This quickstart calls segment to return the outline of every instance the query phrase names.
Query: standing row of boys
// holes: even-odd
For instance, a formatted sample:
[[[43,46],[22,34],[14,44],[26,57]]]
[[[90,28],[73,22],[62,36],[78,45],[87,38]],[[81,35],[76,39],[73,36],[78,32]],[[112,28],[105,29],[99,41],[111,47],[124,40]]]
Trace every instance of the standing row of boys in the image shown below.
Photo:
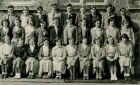
[[[101,15],[95,7],[91,7],[89,15],[86,12],[85,6],[81,6],[79,14],[75,14],[72,10],[72,5],[70,4],[67,5],[67,13],[61,13],[57,11],[57,4],[51,4],[51,11],[47,15],[43,14],[43,9],[41,6],[37,8],[37,15],[30,14],[28,7],[23,7],[23,12],[20,17],[15,14],[13,5],[8,6],[8,13],[4,17],[1,23],[3,28],[0,31],[0,41],[1,39],[0,48],[1,66],[2,74],[2,78],[6,78],[14,73],[15,73],[15,78],[21,78],[23,72],[24,73],[28,74],[28,78],[35,78],[37,74],[39,78],[50,78],[56,74],[55,77],[56,79],[60,79],[64,76],[61,76],[66,73],[66,69],[68,69],[70,73],[70,79],[75,79],[78,77],[76,71],[79,65],[80,71],[83,75],[83,79],[89,79],[89,69],[92,62],[93,66],[93,73],[96,74],[96,79],[102,79],[102,72],[104,72],[104,62],[107,58],[107,65],[109,69],[110,77],[111,80],[117,80],[117,61],[119,61],[120,68],[121,72],[124,76],[124,78],[128,80],[133,73],[132,69],[133,65],[132,60],[133,62],[133,51],[135,44],[135,40],[131,18],[126,15],[126,9],[124,8],[120,9],[120,17],[115,13],[115,9],[111,4],[106,7],[107,12],[105,14]]]

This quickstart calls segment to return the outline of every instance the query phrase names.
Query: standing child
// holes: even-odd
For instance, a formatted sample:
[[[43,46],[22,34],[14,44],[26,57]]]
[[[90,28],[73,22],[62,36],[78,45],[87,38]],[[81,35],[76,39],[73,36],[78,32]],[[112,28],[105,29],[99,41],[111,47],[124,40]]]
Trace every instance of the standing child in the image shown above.
[[[22,39],[24,43],[25,37],[25,31],[23,27],[21,27],[21,22],[19,18],[18,18],[16,19],[15,20],[15,25],[13,29],[13,33],[12,31],[13,35],[12,42],[16,43],[14,44],[16,45],[17,44],[19,39]]]
[[[108,44],[106,44],[105,49],[106,53],[106,57],[109,70],[110,70],[110,74],[111,78],[109,79],[113,80],[117,80],[117,75],[116,77],[117,71],[117,67],[116,66],[117,64],[118,52],[117,46],[115,45],[114,38],[110,36],[109,38],[108,36],[108,42],[107,40]]]
[[[11,29],[11,31],[14,26],[14,21],[16,16],[17,16],[14,12],[14,6],[13,5],[9,5],[8,7],[8,11],[7,9],[8,13],[6,13],[3,17],[3,18],[8,20],[9,22],[9,26]]]
[[[6,78],[10,75],[11,71],[10,69],[12,69],[12,65],[13,51],[13,46],[11,45],[10,38],[11,37],[7,36],[5,38],[5,43],[2,45],[1,50],[2,51],[1,54],[2,52],[1,57],[2,61],[1,62],[2,74],[2,78]]]
[[[121,68],[121,73],[124,72],[124,74],[123,74],[125,78],[125,80],[129,80],[130,78],[131,71],[132,67],[133,53],[132,45],[129,41],[129,39],[127,35],[125,34],[124,33],[121,37],[121,41],[118,45],[119,58],[120,70]]]
[[[24,8],[23,6],[23,12],[20,17],[21,23],[21,25],[24,29],[26,27],[28,23],[27,24],[29,17],[30,16],[31,16],[29,12],[29,8],[25,6]]]
[[[76,63],[77,59],[78,59],[77,55],[77,51],[78,49],[77,45],[74,44],[74,40],[73,39],[69,39],[69,43],[66,47],[67,56],[67,60],[68,68],[70,72],[70,79],[76,79],[77,76],[75,76],[76,74],[76,65],[75,67]]]
[[[121,31],[121,35],[124,34],[126,34],[129,38],[130,44],[131,42],[134,48],[135,44],[135,38],[133,28],[130,27],[129,20],[128,22],[127,20],[123,22],[122,25]]]
[[[38,47],[39,46],[43,45],[43,41],[44,41],[46,37],[49,37],[49,33],[48,35],[49,32],[47,28],[46,27],[46,22],[42,20],[40,22],[40,27],[36,30],[37,42]]]
[[[85,17],[87,20],[88,16],[89,15],[87,15],[85,6],[81,6],[80,11],[81,12],[77,14],[75,22],[78,26],[81,26],[81,23],[80,23]],[[85,26],[88,26],[88,22],[87,25]]]
[[[26,73],[28,73],[28,78],[31,79],[35,78],[35,77],[38,72],[38,70],[39,64],[37,58],[38,60],[38,47],[36,46],[34,38],[32,38],[29,40],[29,44],[27,48],[27,54],[26,67]]]
[[[38,6],[40,7],[37,7],[37,14],[35,16],[35,27],[38,28],[40,27],[40,23],[42,20],[45,21],[46,25],[46,28],[48,26],[47,17],[47,15],[45,14],[42,6]]]
[[[9,23],[8,19],[4,19],[3,21],[2,19],[1,26],[2,24],[1,35],[1,41],[4,42],[5,42],[5,38],[6,36],[10,36],[10,40],[12,37],[12,33],[11,35],[12,31],[9,27]]]
[[[25,27],[25,44],[28,45],[29,43],[29,41],[31,38],[32,37],[36,38],[36,33],[34,25],[34,19],[31,15],[28,19],[27,23],[28,23]]]
[[[95,39],[100,38],[102,40],[100,41],[104,41],[105,35],[104,29],[101,28],[101,21],[100,20],[96,20],[95,25],[95,27],[90,30],[90,34],[91,34],[92,41],[95,41]],[[91,44],[94,44],[94,42],[91,42]],[[103,43],[104,42],[102,42],[102,43]]]
[[[100,13],[99,13],[97,8],[95,7],[91,7],[90,10],[90,14],[88,15],[88,19],[89,23],[88,24],[89,28],[91,28],[95,27],[95,24],[97,20],[101,20],[102,17]]]
[[[93,67],[95,71],[93,72],[96,73],[96,79],[101,80],[102,78],[103,64],[103,60],[105,56],[105,50],[103,46],[101,44],[101,40],[102,39],[99,38],[95,39],[95,46],[94,44],[91,48],[91,56],[93,60]]]
[[[64,39],[64,44],[67,45],[68,43],[69,38],[70,39],[74,39],[75,44],[79,43],[78,42],[78,34],[77,27],[73,25],[72,26],[72,22],[70,18],[68,19],[67,20],[67,24],[64,30],[64,37],[63,35]]]
[[[49,40],[47,39],[45,39],[44,42],[43,46],[40,48],[39,57],[40,62],[39,71],[39,77],[41,78],[43,74],[43,78],[48,78],[52,77],[53,71],[53,64],[51,54],[51,49],[49,44]]]
[[[55,46],[55,39],[58,37],[62,38],[63,32],[63,31],[59,24],[59,21],[56,17],[52,22],[54,23],[50,26],[49,27],[49,35],[51,46]]]
[[[53,63],[53,70],[56,74],[56,77],[54,78],[58,79],[62,79],[62,74],[66,73],[65,72],[66,67],[65,67],[66,53],[66,49],[62,44],[62,42],[60,38],[59,37],[56,41],[56,45],[57,46],[53,47],[52,51]]]
[[[67,8],[66,14],[65,12],[63,15],[63,23],[65,28],[66,24],[66,20],[69,18],[71,18],[72,22],[73,25],[76,26],[77,26],[77,25],[76,21],[75,23],[76,17],[77,14],[73,12],[73,8],[72,4],[67,4],[66,8]]]
[[[15,77],[13,77],[17,79],[21,78],[22,74],[24,71],[23,72],[24,68],[23,66],[26,66],[24,65],[25,63],[26,58],[27,60],[27,56],[26,47],[24,45],[24,41],[21,39],[19,39],[15,48],[14,47],[13,56],[14,56],[13,67],[15,73]]]
[[[83,18],[85,19],[81,20],[81,26],[79,26],[78,31],[78,39],[79,37],[78,41],[80,41],[77,43],[82,43],[82,39],[85,37],[89,37],[89,30],[87,26],[86,27],[87,21],[87,19]]]
[[[84,80],[88,80],[89,78],[89,74],[90,60],[90,54],[91,48],[88,44],[87,42],[87,38],[84,37],[82,41],[82,44],[79,45],[78,51],[80,63],[80,72],[82,73],[83,71],[83,78]]]
[[[115,43],[116,45],[119,41],[120,37],[120,33],[119,28],[118,29],[115,25],[115,20],[113,19],[109,19],[109,25],[106,30],[106,38],[107,36],[106,40],[109,36],[111,36],[115,39]],[[106,41],[105,42],[106,44]]]

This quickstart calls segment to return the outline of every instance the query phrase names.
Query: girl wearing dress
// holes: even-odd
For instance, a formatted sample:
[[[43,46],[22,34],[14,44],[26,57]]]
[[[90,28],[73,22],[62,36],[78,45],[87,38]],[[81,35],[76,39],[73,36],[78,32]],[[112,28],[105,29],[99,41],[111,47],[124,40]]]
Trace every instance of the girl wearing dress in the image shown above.
[[[70,18],[67,19],[67,24],[64,30],[64,37],[63,35],[64,39],[64,44],[67,45],[68,43],[69,38],[70,39],[74,39],[75,44],[79,43],[78,42],[78,31],[76,26],[72,25],[72,22]]]
[[[129,41],[129,37],[125,34],[124,33],[121,37],[121,41],[118,45],[119,58],[119,62],[121,71],[121,73],[124,72],[124,75],[123,73],[125,80],[129,80],[130,78],[131,71],[132,67],[133,53],[132,45]]]
[[[133,47],[135,46],[135,38],[133,28],[131,28],[128,20],[125,20],[122,24],[121,32],[121,36],[122,34],[126,34],[129,38],[129,42],[132,43]]]
[[[1,41],[4,42],[5,42],[5,36],[10,36],[10,40],[12,36],[11,31],[12,31],[9,27],[9,23],[8,19],[4,19],[3,21],[2,19],[1,26],[2,24],[1,35]]]
[[[80,44],[78,48],[78,52],[80,63],[80,72],[82,73],[83,71],[83,78],[84,80],[88,80],[89,78],[89,74],[90,60],[90,54],[91,48],[88,44],[87,42],[87,38],[84,37],[81,44]]]
[[[117,46],[115,45],[114,38],[110,36],[109,38],[108,36],[108,41],[106,42],[108,42],[105,47],[106,55],[107,62],[109,70],[110,70],[110,74],[111,78],[109,79],[113,80],[117,80],[117,75],[116,77],[117,71],[117,67],[116,66],[117,64],[118,52]]]
[[[109,36],[111,36],[115,39],[115,43],[116,45],[119,41],[120,37],[120,33],[119,28],[118,29],[115,25],[115,21],[113,18],[109,19],[109,25],[106,30],[106,36],[108,38],[105,38],[108,39]],[[106,43],[107,39],[106,41],[104,42]]]
[[[65,46],[62,45],[62,40],[61,42],[60,38],[56,40],[56,45],[57,46],[53,47],[52,51],[53,63],[53,70],[56,74],[56,77],[54,78],[58,79],[62,79],[62,74],[66,73],[65,72],[66,67],[65,66],[66,54],[66,50]]]
[[[104,31],[101,27],[101,21],[100,20],[96,20],[95,25],[95,27],[90,30],[90,33],[92,41],[96,41],[94,40],[98,38],[98,37],[103,41],[104,41],[105,35]],[[91,42],[91,44],[94,44],[94,42]],[[102,43],[103,43],[103,42],[102,41]]]
[[[24,67],[22,66],[25,66],[25,60],[27,59],[27,55],[26,48],[24,45],[24,41],[21,39],[19,39],[15,48],[14,47],[13,55],[14,59],[13,64],[13,69],[15,73],[15,74],[14,78],[17,79],[21,78],[22,74],[23,72],[24,74]]]
[[[39,77],[41,78],[43,75],[43,78],[50,78],[52,76],[53,72],[53,63],[51,55],[51,49],[49,44],[49,40],[47,39],[45,39],[43,45],[40,49],[39,56],[40,63],[39,68]]]
[[[94,73],[96,73],[96,78],[97,80],[101,80],[102,78],[103,64],[103,60],[105,56],[105,50],[103,46],[101,44],[101,40],[102,39],[99,38],[95,39],[95,46],[94,44],[91,48],[91,58],[93,59],[93,63]]]
[[[70,79],[76,79],[77,76],[75,76],[76,74],[76,65],[75,67],[76,63],[77,59],[78,59],[77,55],[77,51],[78,49],[77,45],[74,44],[74,40],[73,39],[69,39],[69,43],[66,47],[67,57],[67,61],[68,67],[67,68],[69,69],[70,73]]]
[[[31,15],[28,19],[27,23],[28,23],[25,27],[25,44],[28,45],[29,43],[29,41],[31,38],[32,37],[36,38],[36,33],[34,25],[34,19]]]
[[[25,36],[25,32],[24,28],[21,27],[21,22],[19,18],[15,19],[15,25],[13,29],[13,30],[12,34],[13,32],[13,37],[11,42],[14,43],[15,43],[15,46],[17,44],[19,39],[22,39],[24,42]]]
[[[2,48],[1,53],[1,61],[2,59],[1,63],[2,73],[2,78],[6,78],[10,75],[11,71],[10,69],[12,69],[12,62],[13,58],[12,60],[13,56],[13,46],[11,45],[10,38],[11,37],[7,36],[5,38],[5,43],[2,45],[1,50]]]
[[[32,38],[29,40],[29,44],[26,50],[27,50],[27,54],[26,67],[26,73],[28,73],[28,78],[31,79],[35,78],[36,74],[38,74],[38,71],[39,63],[37,59],[38,59],[38,49],[40,49],[36,46],[34,38]]]

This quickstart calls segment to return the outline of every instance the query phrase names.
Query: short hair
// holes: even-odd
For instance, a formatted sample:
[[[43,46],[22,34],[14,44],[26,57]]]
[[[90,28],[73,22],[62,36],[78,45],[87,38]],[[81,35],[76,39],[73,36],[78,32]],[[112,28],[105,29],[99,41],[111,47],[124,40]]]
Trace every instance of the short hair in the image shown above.
[[[60,37],[56,37],[55,40],[55,42],[58,42],[60,39],[61,43],[62,41]]]
[[[43,8],[44,7],[41,6],[37,7],[37,10],[43,10]]]
[[[50,5],[52,6],[57,6],[57,4],[55,3],[53,4]]]
[[[94,6],[90,6],[90,10],[94,8],[97,10],[98,9]]]
[[[29,22],[29,20],[30,18],[33,22],[33,26],[35,24],[35,20],[33,16],[31,15],[30,15],[27,21],[28,24]]]
[[[23,10],[29,10],[29,7],[25,6],[24,5]]]
[[[129,38],[127,34],[122,34],[121,37],[121,41],[123,37],[124,38],[127,40],[128,43],[129,39]]]
[[[68,7],[72,7],[72,4],[69,3],[65,6]]]
[[[14,6],[13,5],[9,5],[8,8],[14,8]]]
[[[107,44],[109,44],[109,43],[108,39],[111,38],[113,39],[113,46],[115,43],[115,39],[111,36],[110,35],[107,39]]]
[[[3,26],[3,22],[7,22],[8,28],[10,24],[10,23],[8,19],[3,19],[1,22],[2,27]]]
[[[110,4],[109,3],[106,7],[106,8],[111,7],[113,6]]]
[[[96,42],[98,39],[101,43],[102,41],[100,37],[97,37],[96,40],[95,38],[93,42],[96,44]]]
[[[120,10],[120,11],[125,10],[126,12],[126,8],[122,7]]]

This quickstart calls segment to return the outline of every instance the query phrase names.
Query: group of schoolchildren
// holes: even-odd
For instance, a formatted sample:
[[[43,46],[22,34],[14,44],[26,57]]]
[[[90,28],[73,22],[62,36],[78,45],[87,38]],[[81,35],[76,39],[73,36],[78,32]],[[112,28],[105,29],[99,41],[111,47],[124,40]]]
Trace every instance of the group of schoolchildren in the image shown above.
[[[135,40],[133,28],[131,19],[126,13],[126,9],[121,7],[120,11],[120,15],[115,14],[115,8],[111,5],[106,5],[106,13],[101,15],[95,7],[91,7],[88,14],[85,6],[81,6],[80,10],[77,14],[73,12],[71,3],[66,5],[66,12],[64,13],[57,11],[57,4],[51,4],[51,10],[47,15],[43,11],[43,7],[39,6],[36,14],[31,14],[28,7],[23,7],[23,12],[19,17],[14,11],[14,7],[11,5],[8,6],[8,14],[4,15],[1,23],[2,27],[0,30],[0,61],[2,78],[6,78],[14,74],[14,78],[21,78],[25,73],[30,80],[36,77],[41,78],[50,78],[54,77],[57,79],[62,79],[67,72],[65,71],[68,70],[70,79],[78,79],[78,71],[84,80],[90,79],[90,71],[91,65],[93,69],[91,73],[95,74],[95,79],[99,80],[103,79],[103,75],[105,67],[105,59],[107,62],[107,66],[109,70],[110,80],[118,80],[117,74],[118,68],[117,64],[119,63],[120,68],[120,72],[124,77],[124,79],[129,80],[133,74],[133,62],[134,56],[133,52],[135,44]]]

